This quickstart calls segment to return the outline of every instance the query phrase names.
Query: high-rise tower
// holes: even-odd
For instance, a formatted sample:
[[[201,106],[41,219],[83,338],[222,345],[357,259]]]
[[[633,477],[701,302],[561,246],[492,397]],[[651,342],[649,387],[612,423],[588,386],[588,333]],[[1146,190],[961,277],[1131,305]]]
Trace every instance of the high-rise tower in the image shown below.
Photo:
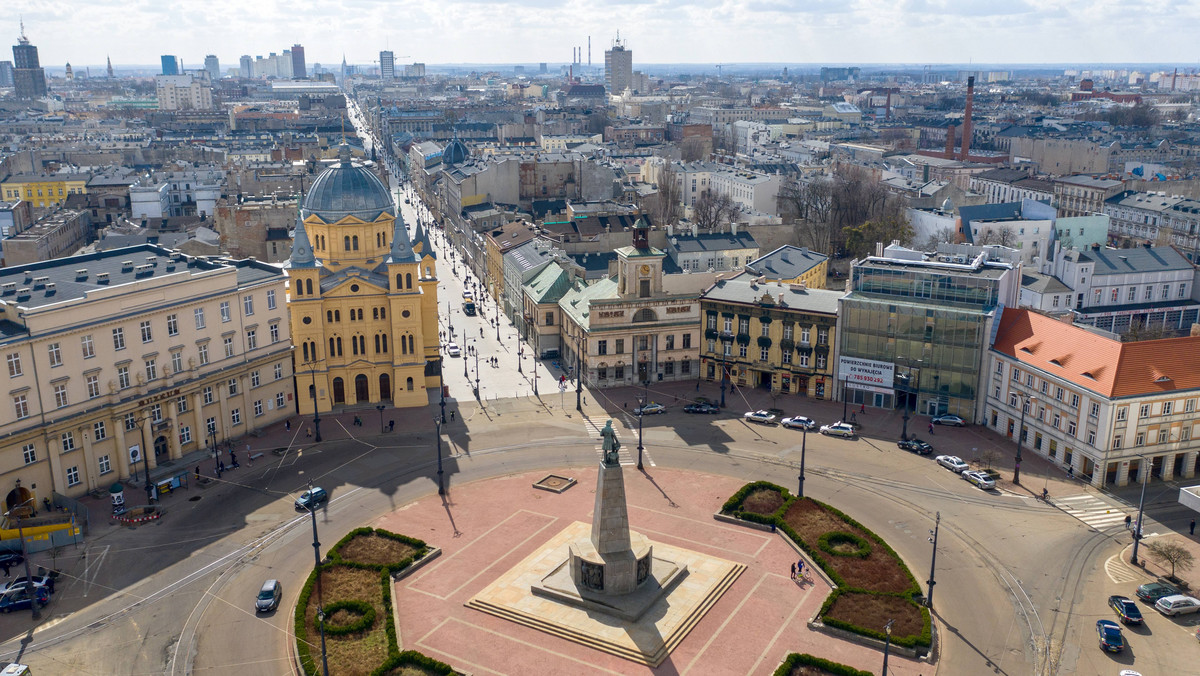
[[[307,72],[304,47],[299,44],[294,44],[291,49],[292,67],[292,78],[301,79],[307,78]]]
[[[21,25],[21,32],[18,45],[13,46],[14,66],[13,76],[16,98],[21,99],[35,99],[45,96],[47,91],[44,69],[40,65],[37,47],[32,45],[25,34],[22,20]]]
[[[626,48],[624,43],[620,38],[618,32],[611,48],[605,51],[605,86],[608,92],[615,94],[619,94],[632,85],[632,52]]]
[[[381,78],[386,81],[393,80],[395,76],[394,59],[394,52],[390,51],[380,51],[379,58]]]

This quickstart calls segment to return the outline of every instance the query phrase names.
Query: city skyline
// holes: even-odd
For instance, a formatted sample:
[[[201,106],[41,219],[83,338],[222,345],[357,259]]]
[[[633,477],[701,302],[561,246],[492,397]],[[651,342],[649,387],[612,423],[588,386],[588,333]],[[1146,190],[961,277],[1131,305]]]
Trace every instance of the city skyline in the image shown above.
[[[187,68],[201,68],[206,54],[217,54],[224,70],[236,66],[238,57],[279,53],[296,43],[306,45],[307,62],[331,66],[342,63],[373,64],[382,50],[392,50],[398,63],[419,62],[445,64],[568,63],[574,47],[582,47],[582,63],[588,63],[588,36],[592,68],[603,68],[604,54],[618,31],[639,64],[773,63],[934,64],[1165,63],[1198,64],[1192,38],[1200,28],[1200,6],[1175,0],[1143,5],[1121,0],[1103,0],[1087,4],[1066,0],[1046,3],[927,0],[834,2],[830,0],[761,0],[744,4],[727,1],[678,4],[670,0],[624,0],[593,7],[574,2],[560,8],[539,0],[433,3],[415,0],[398,4],[372,0],[348,3],[316,2],[298,20],[292,7],[281,3],[243,4],[219,0],[205,4],[203,12],[170,13],[171,9],[150,4],[132,7],[99,1],[70,9],[37,7],[31,2],[15,2],[0,28],[11,43],[18,41],[22,12],[27,36],[40,49],[43,64],[103,64],[107,55],[118,65],[151,65],[163,54],[179,55]],[[117,36],[112,42],[79,39],[81,35]],[[143,36],[137,41],[118,39],[133,34]]]

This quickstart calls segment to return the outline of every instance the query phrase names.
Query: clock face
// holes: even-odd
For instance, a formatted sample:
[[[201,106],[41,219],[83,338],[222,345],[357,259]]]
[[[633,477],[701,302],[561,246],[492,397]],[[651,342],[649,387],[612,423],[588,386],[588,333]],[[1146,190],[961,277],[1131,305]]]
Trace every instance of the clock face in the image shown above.
[[[643,264],[640,269],[641,273],[644,274],[649,274],[650,270],[650,266],[648,265]]]

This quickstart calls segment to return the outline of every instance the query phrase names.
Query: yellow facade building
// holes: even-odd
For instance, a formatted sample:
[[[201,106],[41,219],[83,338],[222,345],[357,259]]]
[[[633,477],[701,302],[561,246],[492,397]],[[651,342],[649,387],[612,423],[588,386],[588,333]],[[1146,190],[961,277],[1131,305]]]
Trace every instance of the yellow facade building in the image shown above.
[[[411,239],[388,188],[372,172],[351,162],[348,146],[341,147],[340,162],[320,174],[303,200],[288,268],[290,322],[295,349],[294,358],[300,394],[298,405],[300,414],[319,412],[381,404],[402,407],[426,406],[430,391],[441,387],[440,345],[438,337],[436,256],[420,228]]]
[[[19,199],[30,203],[37,208],[49,208],[64,203],[69,195],[78,194],[86,194],[86,186],[89,176],[85,175],[19,175],[11,175],[0,184],[0,196],[3,196],[3,201],[15,201]]]

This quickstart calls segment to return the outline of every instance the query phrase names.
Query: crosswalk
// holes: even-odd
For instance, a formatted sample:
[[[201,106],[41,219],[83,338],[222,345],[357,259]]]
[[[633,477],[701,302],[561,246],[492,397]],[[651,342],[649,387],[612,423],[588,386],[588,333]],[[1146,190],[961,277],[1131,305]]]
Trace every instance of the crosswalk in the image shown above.
[[[637,466],[637,441],[635,432],[631,439],[625,434],[617,433],[621,446],[618,452],[620,466]],[[586,434],[595,441],[594,448],[597,458],[602,459],[604,454],[601,432],[603,426],[599,420],[585,417],[583,420]],[[651,466],[656,466],[648,451],[643,450],[643,464]]]
[[[1052,499],[1055,505],[1084,523],[1098,530],[1104,530],[1118,525],[1123,527],[1125,518],[1128,513],[1127,508],[1114,502],[1109,501],[1095,494],[1087,493]]]

